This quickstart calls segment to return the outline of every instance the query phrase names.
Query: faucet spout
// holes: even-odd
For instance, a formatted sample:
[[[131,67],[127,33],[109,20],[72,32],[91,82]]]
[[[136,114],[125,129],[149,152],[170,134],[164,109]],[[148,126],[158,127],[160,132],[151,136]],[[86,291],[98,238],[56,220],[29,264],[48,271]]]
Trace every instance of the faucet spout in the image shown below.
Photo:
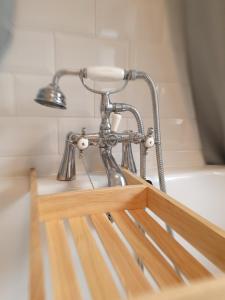
[[[70,181],[74,179],[76,175],[75,158],[75,146],[74,146],[72,138],[74,134],[71,131],[67,136],[65,143],[65,147],[63,156],[60,167],[58,172],[57,179],[60,181]]]
[[[108,179],[108,186],[124,186],[127,184],[126,181],[125,177],[123,175],[121,170],[117,164],[112,154],[112,148],[110,147],[106,148],[100,148],[100,152],[106,171],[106,172]]]

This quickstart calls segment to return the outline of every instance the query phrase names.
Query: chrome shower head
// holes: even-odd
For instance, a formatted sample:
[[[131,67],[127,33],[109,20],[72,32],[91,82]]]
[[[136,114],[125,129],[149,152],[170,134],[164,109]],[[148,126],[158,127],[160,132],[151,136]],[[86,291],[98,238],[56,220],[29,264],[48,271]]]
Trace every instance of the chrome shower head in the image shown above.
[[[38,103],[42,105],[54,108],[62,109],[66,109],[66,106],[65,97],[61,90],[60,90],[59,86],[55,85],[51,83],[47,86],[39,90],[37,96],[34,100]]]

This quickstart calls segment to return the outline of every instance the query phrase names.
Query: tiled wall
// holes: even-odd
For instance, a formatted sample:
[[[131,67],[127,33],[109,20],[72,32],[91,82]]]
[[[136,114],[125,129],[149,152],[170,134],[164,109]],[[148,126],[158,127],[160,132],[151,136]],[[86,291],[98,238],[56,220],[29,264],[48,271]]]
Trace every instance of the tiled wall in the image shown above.
[[[1,57],[0,78],[0,176],[25,175],[30,166],[35,166],[42,175],[56,172],[63,149],[63,143],[66,133],[70,130],[79,131],[84,125],[91,130],[97,129],[99,122],[99,98],[88,92],[82,87],[78,79],[64,78],[61,82],[61,87],[67,97],[68,107],[66,111],[55,110],[37,105],[33,100],[38,89],[50,82],[51,78],[55,71],[61,68],[77,68],[93,65],[112,65],[128,68],[137,68],[150,73],[159,87],[163,146],[166,167],[181,167],[202,165],[201,148],[198,135],[185,62],[185,54],[180,44],[177,31],[171,32],[169,28],[166,6],[163,0],[57,0],[16,0],[12,31],[13,35],[11,42],[7,50]],[[125,92],[114,97],[135,105],[140,111],[146,122],[146,127],[152,125],[151,104],[147,89],[143,82],[131,83]],[[122,128],[136,128],[128,113],[123,120]],[[154,163],[152,150],[148,159]],[[172,41],[179,41],[173,45]],[[120,152],[118,147],[115,152]]]

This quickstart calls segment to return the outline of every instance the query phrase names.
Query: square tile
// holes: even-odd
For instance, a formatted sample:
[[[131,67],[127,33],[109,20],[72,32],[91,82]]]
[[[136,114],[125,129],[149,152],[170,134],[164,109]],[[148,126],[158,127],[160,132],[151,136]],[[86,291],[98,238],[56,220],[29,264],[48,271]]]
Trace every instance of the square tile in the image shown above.
[[[73,69],[77,69],[84,68],[89,66],[98,65],[115,66],[127,68],[128,64],[128,43],[121,41],[115,41],[104,39],[97,39],[85,37],[69,34],[61,34],[57,33],[56,36],[56,69],[66,68]]]
[[[0,112],[1,116],[13,115],[15,112],[14,90],[14,79],[12,74],[2,73],[0,73],[0,87],[1,95],[0,108]]]
[[[141,40],[139,41],[133,41],[131,45],[131,67],[148,73],[156,83],[165,82],[177,82],[188,83],[189,81],[188,77],[187,64],[185,57],[185,53],[178,49],[174,49],[171,45],[167,44],[163,44],[151,43],[147,41]]]
[[[70,31],[88,34],[94,34],[95,14],[95,0],[63,0],[65,1],[57,0],[16,0],[16,7],[15,22],[16,26],[36,28],[37,29],[66,31]]]
[[[15,30],[12,38],[11,43],[8,48],[0,65],[0,71],[23,72],[37,72],[41,74],[51,74],[54,70],[54,42],[52,33],[23,30]]]
[[[27,155],[50,154],[54,154],[58,153],[58,143],[57,122],[55,119],[41,118],[21,118],[16,117],[12,118],[0,118],[0,129],[1,127],[0,136],[1,141],[0,148],[0,156],[18,156]]]
[[[160,110],[160,114],[162,118],[195,118],[195,113],[192,98],[191,89],[189,85],[182,84],[176,83],[161,83],[159,86],[159,98]]]
[[[163,37],[164,21],[164,17],[163,0],[122,0],[124,1],[116,0],[112,1],[108,0],[96,0],[96,34],[102,37],[113,38],[124,38],[128,39],[137,40],[141,39],[148,40],[152,42],[161,42]]]

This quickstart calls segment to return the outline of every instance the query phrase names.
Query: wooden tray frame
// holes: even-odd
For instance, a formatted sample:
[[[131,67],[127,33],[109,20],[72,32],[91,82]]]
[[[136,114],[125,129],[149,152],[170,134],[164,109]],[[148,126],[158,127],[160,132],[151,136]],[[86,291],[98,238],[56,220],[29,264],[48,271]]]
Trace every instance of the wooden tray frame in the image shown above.
[[[145,212],[143,208],[148,208],[169,225],[179,234],[190,243],[219,268],[225,271],[225,232],[164,193],[155,188],[126,170],[123,170],[129,185],[125,187],[104,188],[93,190],[73,191],[49,195],[37,195],[37,181],[35,169],[31,169],[30,177],[31,211],[30,266],[30,281],[29,288],[31,300],[45,300],[44,276],[41,247],[40,223],[45,223],[47,233],[53,280],[54,300],[64,300],[81,299],[78,287],[75,283],[74,273],[68,259],[69,250],[66,245],[63,231],[60,220],[64,218],[68,219],[73,232],[75,241],[80,239],[79,230],[85,235],[98,264],[97,268],[88,266],[89,253],[84,253],[88,247],[81,243],[77,243],[81,249],[81,260],[86,274],[89,281],[93,299],[120,299],[117,290],[109,285],[106,269],[94,244],[82,220],[83,216],[90,216],[98,231],[102,235],[105,247],[109,250],[114,247],[110,254],[110,258],[115,265],[122,281],[127,289],[128,299],[171,300],[207,300],[212,299],[225,300],[225,276],[216,279],[193,257]],[[151,271],[163,290],[159,293],[153,292],[138,267],[131,261],[131,257],[126,253],[126,260],[121,255],[125,250],[110,226],[103,217],[105,212],[110,212],[124,234],[137,251],[137,255],[147,264],[151,265]],[[184,285],[176,273],[172,273],[170,268],[162,261],[148,244],[143,234],[128,218],[124,211],[128,211],[144,228],[147,233],[191,282],[188,286]],[[92,276],[99,272],[104,272],[105,276],[101,280],[102,287],[100,295]],[[113,240],[118,242],[111,245],[107,235],[104,230],[112,234]],[[61,276],[58,267],[64,270],[65,274]],[[166,269],[156,273],[161,268],[161,263]],[[59,256],[64,264],[56,261]],[[108,296],[104,296],[104,289]]]

